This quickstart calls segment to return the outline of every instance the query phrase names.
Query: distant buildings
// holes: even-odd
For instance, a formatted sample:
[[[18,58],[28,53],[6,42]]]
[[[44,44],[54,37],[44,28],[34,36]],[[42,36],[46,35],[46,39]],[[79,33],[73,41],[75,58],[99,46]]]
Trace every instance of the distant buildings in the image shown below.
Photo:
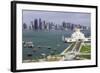
[[[42,22],[40,17],[39,20],[39,25],[38,26],[41,31],[42,29]]]
[[[26,23],[23,23],[23,28],[24,30],[28,28]]]
[[[88,26],[84,26],[79,24],[75,24],[66,22],[62,22],[63,28],[65,30],[75,30],[73,29],[78,28],[82,30],[88,30],[90,28]]]
[[[27,25],[26,23],[23,23],[23,29],[36,30],[74,30],[76,28],[80,28],[82,30],[86,30],[90,29],[90,27],[81,25],[80,24],[76,24],[64,21],[60,24],[56,24],[55,22],[51,22],[44,20],[43,20],[40,18],[36,19],[38,18],[34,19],[34,20],[30,22],[31,23]]]
[[[36,18],[34,21],[34,29],[37,30],[38,30],[38,20]]]

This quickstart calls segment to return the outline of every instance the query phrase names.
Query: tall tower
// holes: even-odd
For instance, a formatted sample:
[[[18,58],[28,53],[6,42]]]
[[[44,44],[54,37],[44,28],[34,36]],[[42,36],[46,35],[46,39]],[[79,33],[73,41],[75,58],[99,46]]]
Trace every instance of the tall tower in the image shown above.
[[[38,20],[36,18],[34,21],[34,29],[37,30],[38,30]]]
[[[40,17],[39,20],[39,29],[42,30],[42,22]]]
[[[34,25],[32,20],[31,23],[31,29],[34,30]]]

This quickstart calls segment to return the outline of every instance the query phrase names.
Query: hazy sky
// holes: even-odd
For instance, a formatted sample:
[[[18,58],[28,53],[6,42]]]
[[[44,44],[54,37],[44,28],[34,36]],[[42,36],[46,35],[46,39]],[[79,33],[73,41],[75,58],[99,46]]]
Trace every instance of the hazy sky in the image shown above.
[[[61,12],[47,11],[38,11],[30,10],[32,11],[27,10],[23,10],[23,22],[27,23],[29,26],[31,21],[34,21],[35,18],[39,19],[40,17],[42,20],[51,21],[57,24],[61,24],[63,20],[64,21],[69,22],[71,23],[83,25],[87,26],[91,26],[90,25],[91,20],[90,22],[91,18],[91,14],[89,13],[84,13],[70,12]]]

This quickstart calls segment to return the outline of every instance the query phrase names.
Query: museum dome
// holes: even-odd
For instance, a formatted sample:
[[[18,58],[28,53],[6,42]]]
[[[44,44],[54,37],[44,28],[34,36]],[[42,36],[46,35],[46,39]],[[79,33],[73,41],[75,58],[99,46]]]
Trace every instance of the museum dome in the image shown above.
[[[76,30],[75,28],[75,32],[72,34],[71,38],[78,40],[79,39],[85,39],[85,37],[83,33],[79,31],[81,30],[77,28]]]

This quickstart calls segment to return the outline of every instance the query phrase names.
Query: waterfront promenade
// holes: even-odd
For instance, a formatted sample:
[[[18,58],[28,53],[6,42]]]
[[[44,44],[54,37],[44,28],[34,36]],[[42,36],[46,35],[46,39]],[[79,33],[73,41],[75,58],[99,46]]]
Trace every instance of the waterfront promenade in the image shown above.
[[[82,53],[78,53],[80,52],[79,51],[82,45],[82,41],[75,41],[77,42],[73,42],[70,46],[69,44],[69,47],[64,50],[61,54],[61,55],[65,55],[64,56],[63,60],[71,60],[75,58],[77,54],[78,55]],[[82,54],[82,55],[83,55],[84,54]]]

